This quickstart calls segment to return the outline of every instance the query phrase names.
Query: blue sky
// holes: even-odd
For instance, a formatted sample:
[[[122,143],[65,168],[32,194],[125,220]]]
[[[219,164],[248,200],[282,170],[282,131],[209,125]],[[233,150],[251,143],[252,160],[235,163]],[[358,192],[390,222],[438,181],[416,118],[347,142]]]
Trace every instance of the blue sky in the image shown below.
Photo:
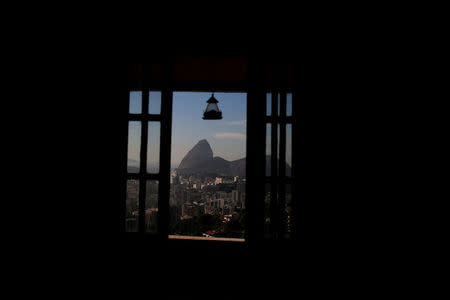
[[[176,167],[189,150],[201,139],[206,139],[209,143],[215,156],[219,156],[230,161],[246,157],[246,93],[214,93],[215,97],[219,102],[219,108],[222,112],[223,120],[202,120],[203,114],[206,107],[206,101],[211,97],[211,93],[175,92],[173,96],[173,114],[172,137],[172,166]]]
[[[219,156],[230,161],[246,157],[246,93],[214,93],[215,97],[219,102],[219,107],[223,115],[223,120],[202,120],[203,114],[206,107],[206,101],[211,97],[211,93],[185,92],[174,92],[173,97],[172,151],[171,160],[171,168],[176,168],[187,153],[199,140],[206,139],[209,143],[215,156]],[[139,160],[140,137],[140,127],[137,122],[130,122],[129,142],[128,153],[129,160]],[[142,108],[140,100],[142,96],[141,92],[132,92],[130,99],[130,113],[140,113]],[[150,113],[160,114],[161,97],[160,92],[150,92]],[[290,125],[287,129],[287,162],[291,164],[290,137]],[[149,153],[148,157],[149,163],[156,162],[157,155]],[[150,125],[150,134],[154,133],[158,135],[159,128]],[[287,114],[291,113],[291,98],[288,94]],[[156,149],[160,146],[152,144],[149,148]]]

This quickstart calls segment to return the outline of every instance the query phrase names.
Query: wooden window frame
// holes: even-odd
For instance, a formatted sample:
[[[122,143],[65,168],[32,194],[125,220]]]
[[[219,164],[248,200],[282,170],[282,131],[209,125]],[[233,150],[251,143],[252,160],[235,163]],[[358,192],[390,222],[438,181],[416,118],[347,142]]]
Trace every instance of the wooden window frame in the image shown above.
[[[246,201],[247,217],[245,227],[245,244],[252,242],[264,241],[264,189],[261,189],[261,182],[269,183],[276,189],[276,185],[292,184],[292,198],[297,200],[292,202],[293,214],[297,215],[298,200],[295,195],[293,180],[295,169],[294,141],[292,141],[292,154],[291,177],[286,177],[284,172],[279,176],[265,176],[266,124],[280,124],[280,134],[284,137],[280,144],[280,152],[284,153],[277,166],[276,156],[277,150],[277,127],[272,135],[271,144],[272,152],[271,171],[279,169],[284,171],[285,167],[286,139],[285,133],[287,124],[291,124],[292,137],[296,128],[295,115],[296,107],[296,91],[288,86],[286,82],[268,83],[264,76],[264,68],[259,59],[248,59],[248,80],[244,82],[211,82],[207,81],[197,82],[176,82],[172,80],[173,65],[171,59],[167,59],[163,65],[163,81],[150,81],[144,64],[142,79],[137,86],[129,87],[127,95],[127,109],[129,109],[129,91],[142,91],[142,114],[131,114],[127,111],[126,123],[122,126],[128,126],[129,121],[140,121],[142,125],[141,136],[141,153],[140,170],[138,174],[126,173],[125,184],[122,185],[120,231],[125,233],[125,223],[124,219],[126,187],[126,179],[138,179],[140,183],[138,237],[147,239],[169,240],[170,159],[171,153],[173,93],[179,91],[211,91],[242,92],[247,94],[247,120]],[[145,206],[146,180],[159,180],[158,201],[158,234],[145,233]],[[146,174],[148,122],[161,122],[160,144],[159,174]],[[279,92],[281,96],[280,116],[266,116],[266,94],[268,89],[272,94],[272,100],[275,94]],[[161,91],[161,111],[160,115],[148,113],[149,97],[149,92],[154,90]],[[271,213],[275,217],[276,223],[272,225],[272,230],[282,239],[281,229],[278,225],[281,220],[280,204],[284,204],[285,196],[282,192],[279,203],[271,208]],[[292,93],[292,116],[286,116],[286,92]],[[196,244],[232,244],[241,245],[244,243],[209,241],[195,241]],[[272,112],[278,112],[278,101],[272,101],[272,108]],[[297,230],[294,216],[293,229],[294,237]],[[128,129],[123,139],[128,144]],[[177,241],[175,243],[182,243],[188,241]]]

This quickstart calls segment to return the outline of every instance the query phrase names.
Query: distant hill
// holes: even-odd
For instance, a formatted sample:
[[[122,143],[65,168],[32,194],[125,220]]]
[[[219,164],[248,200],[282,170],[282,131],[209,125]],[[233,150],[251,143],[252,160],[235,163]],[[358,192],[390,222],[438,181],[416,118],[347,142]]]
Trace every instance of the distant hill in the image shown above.
[[[186,155],[181,162],[177,170],[179,174],[206,173],[214,173],[225,176],[234,176],[245,177],[246,165],[246,158],[239,159],[234,161],[229,161],[222,158],[213,156],[213,152],[207,140],[203,139],[198,142]],[[270,156],[266,156],[266,175],[270,169]],[[287,173],[288,177],[291,173],[290,165],[286,164]]]
[[[130,159],[128,161],[127,172],[130,173],[139,173],[140,168],[139,165],[139,161]],[[151,173],[158,173],[159,167],[159,166],[153,163],[147,165],[147,171]]]
[[[128,166],[127,168],[127,172],[130,173],[139,173],[139,167],[133,166]]]

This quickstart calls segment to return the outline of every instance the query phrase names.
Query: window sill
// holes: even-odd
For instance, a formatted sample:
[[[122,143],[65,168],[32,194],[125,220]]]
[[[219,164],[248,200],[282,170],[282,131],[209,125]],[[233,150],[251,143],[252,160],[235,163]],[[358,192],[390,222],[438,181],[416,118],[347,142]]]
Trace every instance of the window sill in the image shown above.
[[[173,235],[169,235],[169,237],[167,238],[174,240],[192,240],[211,241],[230,242],[238,242],[242,243],[245,242],[245,239],[235,238],[226,238],[210,237],[190,236]]]

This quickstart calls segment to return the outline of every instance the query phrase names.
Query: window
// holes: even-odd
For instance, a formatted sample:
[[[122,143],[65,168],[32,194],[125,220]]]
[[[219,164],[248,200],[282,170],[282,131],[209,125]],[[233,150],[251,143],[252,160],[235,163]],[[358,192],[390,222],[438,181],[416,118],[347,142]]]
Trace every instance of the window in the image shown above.
[[[271,85],[267,93],[259,78],[256,82],[241,84],[234,82],[221,82],[225,87],[220,91],[234,91],[229,93],[214,93],[219,102],[219,107],[223,112],[223,120],[208,121],[201,118],[211,93],[202,93],[212,89],[210,81],[198,81],[192,80],[176,81],[165,66],[160,71],[131,83],[128,95],[127,132],[127,157],[126,190],[122,215],[123,227],[126,232],[146,233],[149,237],[156,235],[164,239],[224,239],[231,238],[244,241],[243,237],[256,240],[262,237],[273,239],[290,239],[293,235],[296,187],[293,183],[293,133],[295,104],[292,91],[287,84]],[[198,143],[208,144],[211,149],[211,157],[219,166],[211,172],[179,172],[180,167],[183,159]],[[247,107],[238,110],[246,117],[227,119],[229,115],[224,105],[231,94],[236,94],[255,111],[248,114],[249,121],[247,133]],[[202,136],[194,123],[213,131],[217,139],[233,138],[241,143],[236,147],[242,150],[241,156],[228,156],[233,152],[220,146],[208,136]],[[184,105],[180,110],[177,105],[180,96],[188,94],[201,101],[200,105]],[[242,176],[222,171],[232,167],[248,173]],[[180,125],[185,132],[182,136],[175,133]],[[185,150],[179,149],[179,142],[184,140]],[[223,129],[225,122],[234,129]],[[247,163],[234,163],[245,158]],[[151,86],[144,80],[153,80]],[[178,92],[187,90],[204,92]],[[193,108],[197,115],[189,113]]]
[[[220,108],[223,113],[223,120],[203,120],[202,116],[206,105],[206,101],[211,97],[211,93],[186,92],[173,92],[173,110],[171,172],[170,179],[170,217],[169,238],[184,239],[190,238],[211,240],[234,241],[241,242],[245,241],[245,234],[246,162],[246,93],[215,93]]]
[[[206,121],[201,118],[210,93],[186,93],[167,91],[170,107],[174,98],[174,110],[165,109],[165,118],[163,114],[162,99],[163,95],[161,91],[145,90],[129,92],[127,172],[127,186],[125,214],[125,224],[126,232],[139,232],[179,239],[199,239],[240,242],[245,241],[245,219],[246,179],[245,173],[246,139],[246,93],[215,93],[224,112],[224,118],[219,121]],[[210,165],[204,165],[205,161],[200,162],[199,170],[193,168],[187,169],[182,166],[182,161],[196,143],[210,150]],[[171,169],[161,170],[162,163],[172,161]],[[174,131],[170,133],[172,117]],[[166,138],[164,147],[163,138],[164,133]],[[167,139],[171,146],[167,148]],[[200,156],[200,161],[206,157]]]
[[[160,147],[161,125],[161,91],[153,91],[145,90],[143,91],[130,91],[129,96],[128,137],[126,203],[125,204],[125,230],[128,232],[145,232],[157,234],[158,230],[159,190],[160,172]]]
[[[266,238],[279,239],[290,238],[293,227],[292,189],[292,94],[284,89],[280,91],[274,91],[266,94],[266,179],[265,196],[264,200],[265,204],[265,219],[264,235]]]

